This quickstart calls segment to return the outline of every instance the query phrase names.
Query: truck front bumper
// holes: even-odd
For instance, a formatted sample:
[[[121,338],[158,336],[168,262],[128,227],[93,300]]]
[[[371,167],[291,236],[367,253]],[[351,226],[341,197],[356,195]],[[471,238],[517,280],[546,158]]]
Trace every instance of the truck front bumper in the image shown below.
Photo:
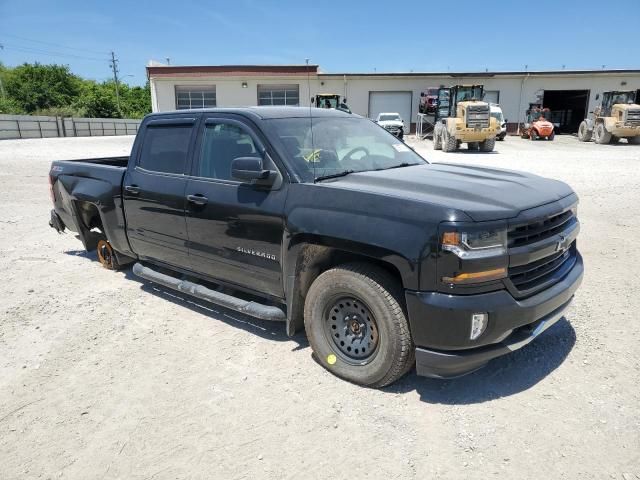
[[[439,378],[452,378],[470,373],[484,366],[492,359],[522,348],[559,320],[570,303],[583,278],[583,262],[579,255],[571,271],[561,280],[551,287],[533,296],[520,300],[516,299],[506,290],[474,295],[453,295],[437,292],[406,292],[407,306],[413,338],[416,345],[416,365],[418,375]],[[488,313],[488,323],[486,329],[478,339],[470,341],[471,316],[475,313]]]

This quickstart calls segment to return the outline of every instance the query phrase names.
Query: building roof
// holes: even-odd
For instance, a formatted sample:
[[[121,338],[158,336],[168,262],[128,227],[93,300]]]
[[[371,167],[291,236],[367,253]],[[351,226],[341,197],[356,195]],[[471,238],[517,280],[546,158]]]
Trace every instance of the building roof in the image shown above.
[[[153,65],[146,66],[148,76],[161,77],[161,76],[180,77],[213,76],[263,76],[267,75],[280,76],[294,76],[298,75],[303,76],[309,74],[317,75],[318,71],[318,65],[223,65],[201,66],[181,66],[165,65],[161,66]]]
[[[631,74],[640,75],[640,69],[596,69],[574,70],[498,71],[468,72],[359,72],[325,73],[320,71],[318,64],[308,65],[222,65],[182,66],[150,64],[146,67],[148,76],[159,77],[206,77],[215,76],[222,77],[226,76],[235,77],[268,76],[304,76],[308,74],[326,77],[442,77],[458,78],[471,77],[477,78],[520,76],[543,76],[612,75],[627,75]]]

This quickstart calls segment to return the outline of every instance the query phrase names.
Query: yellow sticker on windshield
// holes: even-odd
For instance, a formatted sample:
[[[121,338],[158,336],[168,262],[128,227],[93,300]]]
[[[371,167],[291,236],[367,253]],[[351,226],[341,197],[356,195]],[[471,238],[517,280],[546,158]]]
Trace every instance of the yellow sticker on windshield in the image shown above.
[[[307,155],[303,158],[308,162],[312,162],[314,163],[319,161],[320,159],[320,155],[321,151],[320,149],[316,149],[312,151]]]
[[[333,354],[329,354],[327,357],[327,361],[329,365],[333,365],[336,363],[337,359],[335,355]]]

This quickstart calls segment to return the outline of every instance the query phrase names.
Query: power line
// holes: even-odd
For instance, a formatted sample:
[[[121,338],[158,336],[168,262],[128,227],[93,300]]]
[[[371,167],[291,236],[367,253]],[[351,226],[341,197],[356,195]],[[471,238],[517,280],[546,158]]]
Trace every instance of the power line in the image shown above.
[[[56,43],[48,42],[15,35],[9,34],[4,33],[3,36],[34,43],[60,48],[68,50],[74,50],[83,52],[87,53],[103,55],[108,53],[105,51],[98,51],[75,47],[71,47]]]
[[[9,44],[3,44],[7,49],[12,50],[28,53],[33,53],[40,54],[63,57],[80,59],[105,62],[106,56],[102,58],[85,56],[62,52],[51,51],[32,47]]]

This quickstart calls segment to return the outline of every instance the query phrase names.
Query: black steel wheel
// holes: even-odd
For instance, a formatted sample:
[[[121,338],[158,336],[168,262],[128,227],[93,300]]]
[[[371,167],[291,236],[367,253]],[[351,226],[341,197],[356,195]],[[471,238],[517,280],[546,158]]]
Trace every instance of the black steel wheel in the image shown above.
[[[386,386],[403,376],[414,364],[415,351],[403,305],[403,292],[401,284],[385,270],[375,265],[355,263],[342,265],[324,272],[315,279],[306,295],[304,313],[305,330],[316,359],[326,369],[340,377],[358,384],[374,387]]]
[[[324,325],[325,335],[333,342],[336,349],[344,361],[359,364],[369,361],[377,351],[379,336],[375,318],[363,301],[355,297],[338,297],[333,304],[328,304],[324,318]]]

